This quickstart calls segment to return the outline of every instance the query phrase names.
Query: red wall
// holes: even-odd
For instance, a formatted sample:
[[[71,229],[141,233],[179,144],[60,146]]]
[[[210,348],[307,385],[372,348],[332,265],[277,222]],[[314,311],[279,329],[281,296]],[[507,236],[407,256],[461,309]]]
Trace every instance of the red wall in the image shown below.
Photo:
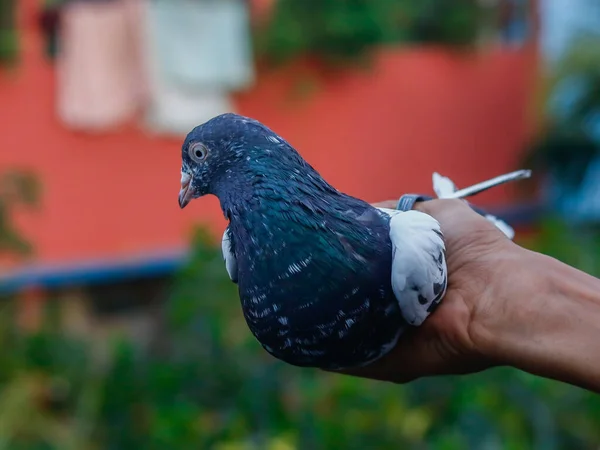
[[[529,50],[506,50],[467,59],[432,50],[383,51],[372,73],[346,73],[324,83],[318,92],[298,104],[287,101],[290,78],[286,73],[260,74],[258,86],[237,98],[239,113],[260,119],[287,139],[336,187],[371,201],[394,198],[407,191],[430,192],[431,174],[434,169],[454,179],[461,186],[514,169],[528,133],[527,113],[535,75],[535,52]],[[23,59],[16,71],[0,74],[0,168],[20,166],[35,169],[44,187],[43,209],[18,216],[24,232],[33,240],[41,262],[67,261],[139,254],[184,246],[191,224],[206,221],[221,230],[224,224],[216,199],[198,199],[182,212],[175,201],[179,190],[180,140],[151,138],[132,125],[119,131],[94,137],[69,131],[58,123],[54,113],[54,68],[44,60],[32,8],[23,9]],[[506,202],[506,191],[499,189],[483,195],[478,202],[485,204]]]

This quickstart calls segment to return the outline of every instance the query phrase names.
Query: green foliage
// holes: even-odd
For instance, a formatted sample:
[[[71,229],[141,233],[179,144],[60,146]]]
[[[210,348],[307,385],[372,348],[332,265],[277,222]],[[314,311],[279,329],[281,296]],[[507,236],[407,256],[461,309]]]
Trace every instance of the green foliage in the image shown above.
[[[545,93],[547,100],[544,113],[546,121],[546,127],[541,137],[535,141],[527,155],[527,166],[551,173],[567,187],[578,187],[582,181],[588,167],[592,160],[600,155],[600,37],[583,36],[577,40],[562,60],[557,63],[556,68],[546,82]]]
[[[437,44],[460,48],[473,46],[479,35],[486,10],[480,2],[459,0],[454,1],[440,0],[423,0],[418,2],[412,1],[404,1],[408,19],[409,40],[413,42]]]
[[[13,63],[17,59],[18,53],[18,40],[16,28],[16,0],[0,0],[0,65],[3,64]]]
[[[51,449],[84,450],[93,448],[86,425],[88,394],[92,385],[85,345],[64,336],[54,327],[47,323],[39,332],[32,335],[24,334],[15,324],[14,303],[3,302],[0,328],[0,450],[27,449]]]
[[[234,285],[228,281],[219,250],[204,232],[197,233],[190,261],[173,282],[172,296],[165,311],[165,330],[157,334],[155,345],[150,352],[124,340],[115,341],[109,359],[101,364],[93,357],[89,345],[66,335],[59,323],[50,320],[33,336],[17,330],[9,310],[5,310],[0,323],[0,449],[213,449],[218,450],[375,449],[578,449],[593,448],[600,440],[600,398],[582,390],[505,368],[466,377],[430,378],[403,386],[369,381],[288,366],[273,359],[262,350],[245,325]]]
[[[11,219],[16,208],[21,206],[30,207],[36,206],[39,196],[39,187],[35,176],[31,173],[24,171],[8,171],[0,175],[0,254],[4,253],[8,253],[20,255],[29,255],[32,251],[30,244],[24,239],[16,229]]]
[[[526,247],[551,256],[565,263],[600,278],[600,227],[596,224],[584,225],[570,225],[562,218],[549,216],[541,222],[540,227],[535,236],[525,239],[521,239],[520,244]]]
[[[274,14],[265,29],[259,30],[257,38],[258,55],[273,64],[282,64],[300,57],[310,56],[329,64],[361,63],[369,58],[371,50],[377,46],[403,42],[430,43],[459,47],[471,46],[478,36],[482,10],[477,2],[469,0],[331,0],[277,0]]]

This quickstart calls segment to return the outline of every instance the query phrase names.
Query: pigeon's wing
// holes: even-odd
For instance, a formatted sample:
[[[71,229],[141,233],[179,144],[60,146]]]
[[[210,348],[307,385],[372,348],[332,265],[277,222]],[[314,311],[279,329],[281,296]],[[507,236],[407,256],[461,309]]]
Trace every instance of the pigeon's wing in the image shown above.
[[[230,236],[229,227],[227,227],[224,232],[222,239],[222,254],[224,259],[227,272],[231,280],[236,284],[238,280],[238,272],[237,261],[235,255],[232,251]]]
[[[380,208],[381,211],[391,216],[390,223],[390,236],[393,254],[391,280],[394,293],[399,303],[404,319],[410,324],[416,326],[421,325],[442,299],[445,293],[447,285],[447,269],[445,255],[445,246],[440,226],[437,220],[427,214],[413,210],[404,212]]]

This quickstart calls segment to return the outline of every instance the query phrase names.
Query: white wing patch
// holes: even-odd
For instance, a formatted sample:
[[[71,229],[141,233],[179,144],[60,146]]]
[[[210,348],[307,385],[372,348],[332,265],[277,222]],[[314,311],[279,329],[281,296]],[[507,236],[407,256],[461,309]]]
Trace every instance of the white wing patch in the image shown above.
[[[376,209],[380,210],[380,211],[389,216],[392,217],[398,214],[402,213],[402,211],[400,210],[392,209],[381,207],[377,207]]]
[[[383,212],[391,216],[390,227],[390,238],[392,243],[393,255],[391,280],[394,293],[399,303],[404,319],[413,326],[421,325],[443,298],[447,285],[447,269],[445,255],[445,247],[439,223],[432,217],[424,213],[412,210],[405,212],[378,208]]]
[[[393,252],[391,281],[394,293],[399,303],[404,319],[410,324],[416,326],[421,325],[443,298],[446,292],[448,275],[445,254],[445,246],[440,226],[437,220],[427,214],[413,210],[404,212],[386,208],[376,208],[390,217],[390,236]],[[433,188],[438,198],[464,198],[503,183],[530,177],[530,171],[519,171],[501,176],[459,191],[452,180],[437,173],[432,175]],[[485,218],[492,223],[510,239],[514,237],[514,230],[508,224],[492,215],[487,214]]]
[[[238,274],[237,261],[234,255],[231,250],[231,244],[229,234],[229,227],[227,227],[224,232],[222,239],[222,254],[224,259],[227,272],[231,280],[235,283],[237,283]]]

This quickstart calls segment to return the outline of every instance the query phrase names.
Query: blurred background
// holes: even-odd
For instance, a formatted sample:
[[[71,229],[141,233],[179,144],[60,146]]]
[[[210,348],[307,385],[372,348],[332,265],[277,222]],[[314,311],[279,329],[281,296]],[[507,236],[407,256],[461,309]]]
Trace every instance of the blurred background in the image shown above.
[[[406,449],[597,449],[600,444],[600,398],[577,388],[503,368],[472,376],[424,379],[402,387],[286,366],[267,355],[252,337],[243,320],[235,286],[228,280],[217,244],[225,224],[216,199],[201,199],[183,212],[178,209],[180,146],[190,128],[222,112],[232,111],[257,118],[285,137],[337,188],[372,202],[398,197],[405,192],[431,193],[431,173],[436,170],[464,186],[518,168],[534,168],[534,180],[485,192],[476,201],[516,226],[519,242],[598,276],[600,265],[600,2],[593,0],[0,0],[0,375],[0,450],[175,449],[253,450]]]

